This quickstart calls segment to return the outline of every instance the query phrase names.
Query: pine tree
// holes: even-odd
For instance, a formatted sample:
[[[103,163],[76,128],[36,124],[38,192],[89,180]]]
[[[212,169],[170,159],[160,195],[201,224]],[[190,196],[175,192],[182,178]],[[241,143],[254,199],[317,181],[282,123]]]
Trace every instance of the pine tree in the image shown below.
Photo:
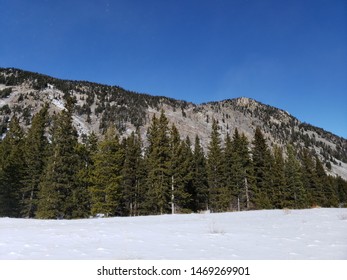
[[[337,177],[333,179],[335,187],[337,191],[338,199],[340,208],[341,207],[347,207],[347,181],[343,180],[340,176],[337,176]]]
[[[91,211],[92,215],[101,214],[108,216],[122,215],[121,206],[120,208],[121,197],[122,167],[124,163],[124,152],[119,142],[119,138],[115,133],[115,128],[111,126],[106,131],[104,140],[99,143],[97,151],[93,157],[94,167],[92,174],[92,184],[90,188],[91,206]]]
[[[224,178],[224,169],[223,154],[221,144],[220,134],[218,130],[217,120],[213,119],[211,136],[210,141],[208,148],[207,172],[208,176],[209,190],[209,207],[211,211],[216,212],[226,211],[229,206],[229,200],[231,195],[229,191],[225,185]]]
[[[196,197],[196,189],[194,185],[193,184],[193,171],[194,167],[193,158],[192,144],[189,137],[187,136],[185,140],[181,142],[182,148],[182,156],[184,160],[183,160],[181,169],[183,174],[184,183],[185,187],[184,188],[187,195],[185,195],[185,199],[180,201],[182,201],[181,205],[182,209],[186,209],[187,212],[195,211],[195,206],[194,197]]]
[[[142,154],[142,143],[139,132],[135,133],[133,132],[125,141],[125,152],[124,163],[122,171],[122,203],[124,210],[123,209],[124,214],[132,216],[139,215],[140,211],[140,206],[143,202],[144,198],[143,190],[142,188],[145,180],[144,171],[144,164]]]
[[[324,199],[323,196],[324,196],[322,186],[318,181],[315,164],[313,158],[307,149],[304,148],[301,154],[302,166],[302,181],[305,189],[307,193],[307,199],[309,206],[313,207],[322,205]]]
[[[322,163],[318,157],[319,156],[315,156],[315,172],[317,177],[316,182],[317,188],[322,190],[322,199],[320,203],[321,206],[326,207],[337,207],[338,205],[337,189],[335,187],[332,182],[327,175],[325,171]]]
[[[48,141],[45,135],[45,131],[47,124],[48,114],[48,106],[46,105],[33,117],[32,124],[28,132],[25,142],[24,156],[25,162],[24,178],[23,178],[21,190],[21,216],[30,218],[34,217],[37,209],[39,185],[42,174],[45,168],[48,154]]]
[[[240,136],[237,129],[235,129],[232,142],[233,152],[233,156],[232,169],[234,189],[237,200],[234,204],[233,208],[240,210],[246,209],[247,210],[253,208],[256,202],[256,191],[254,186],[253,171],[253,167],[248,146],[249,144],[247,137],[243,134]]]
[[[273,191],[270,180],[271,172],[272,159],[271,154],[267,146],[266,141],[259,127],[256,128],[253,144],[252,156],[254,171],[255,181],[258,193],[257,207],[262,208],[272,208]]]
[[[177,205],[177,199],[178,201],[177,195],[179,195],[180,191],[183,191],[181,177],[180,170],[182,162],[182,149],[180,137],[179,133],[174,123],[171,128],[170,135],[170,159],[169,166],[171,174],[171,212],[173,215],[176,211]]]
[[[229,208],[236,209],[237,205],[237,192],[234,179],[235,177],[233,164],[235,163],[234,154],[234,149],[232,145],[232,141],[230,136],[228,132],[225,139],[225,146],[223,155],[224,157],[224,172],[223,172],[225,177],[224,180],[225,185],[228,190],[229,195],[228,200]]]
[[[79,165],[76,177],[76,186],[74,194],[75,198],[74,199],[76,203],[73,214],[73,217],[88,217],[91,212],[91,200],[89,190],[92,185],[92,174],[94,167],[94,163],[93,159],[97,150],[98,144],[98,139],[95,133],[93,132],[88,136],[83,138],[81,143],[77,145],[76,152],[79,158]]]
[[[287,145],[287,158],[285,162],[285,184],[286,186],[283,193],[282,206],[284,208],[304,208],[308,206],[307,198],[307,194],[302,181],[302,175],[301,166],[299,161],[296,157],[294,149],[292,145]]]
[[[285,188],[285,167],[282,149],[278,146],[275,146],[273,151],[274,153],[274,161],[272,173],[272,181],[273,195],[274,193],[273,200],[273,204],[275,208],[283,208],[283,204]]]
[[[156,214],[160,214],[169,213],[171,209],[171,185],[170,158],[170,150],[168,121],[163,111],[162,110],[159,120],[154,116],[148,132],[148,138],[149,144],[146,161],[148,170],[147,187],[146,209],[149,213]]]
[[[71,108],[68,110],[64,110],[58,115],[54,121],[52,132],[52,151],[39,186],[39,202],[36,216],[39,218],[49,219],[64,218],[75,218],[74,210],[78,207],[76,199],[78,195],[76,192],[77,182],[77,175],[79,164],[79,158],[76,152],[76,148],[78,143],[78,138],[76,129],[72,126],[72,117]]]
[[[1,143],[0,158],[0,216],[19,217],[21,208],[20,201],[20,191],[22,184],[21,182],[23,178],[24,172],[23,142],[24,136],[17,117],[13,116],[9,125],[9,129],[4,139]]]
[[[192,201],[195,191],[192,184],[193,160],[193,155],[191,149],[191,144],[188,136],[185,141],[179,141],[178,146],[176,150],[172,155],[171,162],[172,169],[171,170],[171,174],[174,198],[175,207],[177,212],[191,212],[193,206]]]
[[[193,156],[193,160],[192,183],[195,190],[195,194],[193,194],[194,207],[193,208],[194,211],[203,210],[208,210],[208,193],[209,195],[207,176],[206,165],[206,161],[203,149],[201,146],[199,137],[196,134],[195,140]]]

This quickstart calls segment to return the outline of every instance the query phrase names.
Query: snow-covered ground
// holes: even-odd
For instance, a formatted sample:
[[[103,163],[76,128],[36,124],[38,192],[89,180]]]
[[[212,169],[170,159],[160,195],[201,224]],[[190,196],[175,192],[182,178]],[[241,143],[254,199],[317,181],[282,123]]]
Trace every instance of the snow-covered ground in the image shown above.
[[[307,210],[270,210],[214,214],[167,215],[160,216],[127,217],[74,220],[37,220],[0,218],[0,259],[131,259],[235,259],[239,260],[250,259],[300,259],[347,259],[347,209],[311,209]]]

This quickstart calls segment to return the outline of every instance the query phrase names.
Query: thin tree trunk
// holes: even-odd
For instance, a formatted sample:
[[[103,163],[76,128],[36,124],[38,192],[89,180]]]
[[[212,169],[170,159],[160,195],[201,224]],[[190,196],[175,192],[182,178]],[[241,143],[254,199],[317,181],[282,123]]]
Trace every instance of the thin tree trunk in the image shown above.
[[[248,184],[246,176],[245,179],[245,185],[246,199],[246,205],[248,211],[249,208],[249,195]]]
[[[171,189],[172,192],[171,197],[171,210],[172,214],[175,214],[175,210],[174,199],[174,176],[172,176],[172,180]]]

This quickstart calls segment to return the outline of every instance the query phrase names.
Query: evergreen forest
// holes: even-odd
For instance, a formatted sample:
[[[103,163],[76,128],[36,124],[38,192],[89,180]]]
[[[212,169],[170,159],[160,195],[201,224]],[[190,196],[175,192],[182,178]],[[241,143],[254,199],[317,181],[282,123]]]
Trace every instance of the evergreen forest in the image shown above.
[[[208,149],[204,151],[200,143],[201,139],[181,139],[178,129],[168,121],[164,111],[158,116],[153,117],[145,139],[141,139],[140,133],[133,132],[128,138],[122,138],[118,135],[116,127],[109,125],[101,138],[93,133],[79,141],[77,132],[72,123],[73,103],[69,102],[66,109],[52,116],[48,115],[48,104],[34,116],[31,127],[26,131],[22,129],[16,116],[12,117],[5,136],[0,143],[0,217],[14,217],[48,219],[66,219],[87,218],[93,216],[130,216],[196,212],[208,210],[212,212],[237,211],[260,209],[296,209],[316,207],[345,207],[347,203],[347,182],[341,178],[329,176],[326,172],[320,159],[304,147],[297,149],[292,144],[283,148],[276,146],[269,148],[260,127],[256,129],[251,142],[236,130],[222,138],[217,120],[212,120],[212,130],[209,141]]]

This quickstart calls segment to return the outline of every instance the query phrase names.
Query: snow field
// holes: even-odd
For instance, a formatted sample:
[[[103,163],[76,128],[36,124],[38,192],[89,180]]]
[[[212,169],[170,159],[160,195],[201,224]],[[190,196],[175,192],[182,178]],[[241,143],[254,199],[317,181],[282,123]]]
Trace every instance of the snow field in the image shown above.
[[[347,260],[347,209],[323,209],[291,210],[268,210],[212,214],[198,214],[108,218],[77,220],[39,220],[0,218],[0,259],[6,260],[19,259],[50,259],[103,260],[107,259],[128,260],[144,259],[155,260],[183,259],[198,260],[218,259],[237,260],[267,260],[272,259],[289,260],[293,259],[302,260],[330,260],[340,259]]]

